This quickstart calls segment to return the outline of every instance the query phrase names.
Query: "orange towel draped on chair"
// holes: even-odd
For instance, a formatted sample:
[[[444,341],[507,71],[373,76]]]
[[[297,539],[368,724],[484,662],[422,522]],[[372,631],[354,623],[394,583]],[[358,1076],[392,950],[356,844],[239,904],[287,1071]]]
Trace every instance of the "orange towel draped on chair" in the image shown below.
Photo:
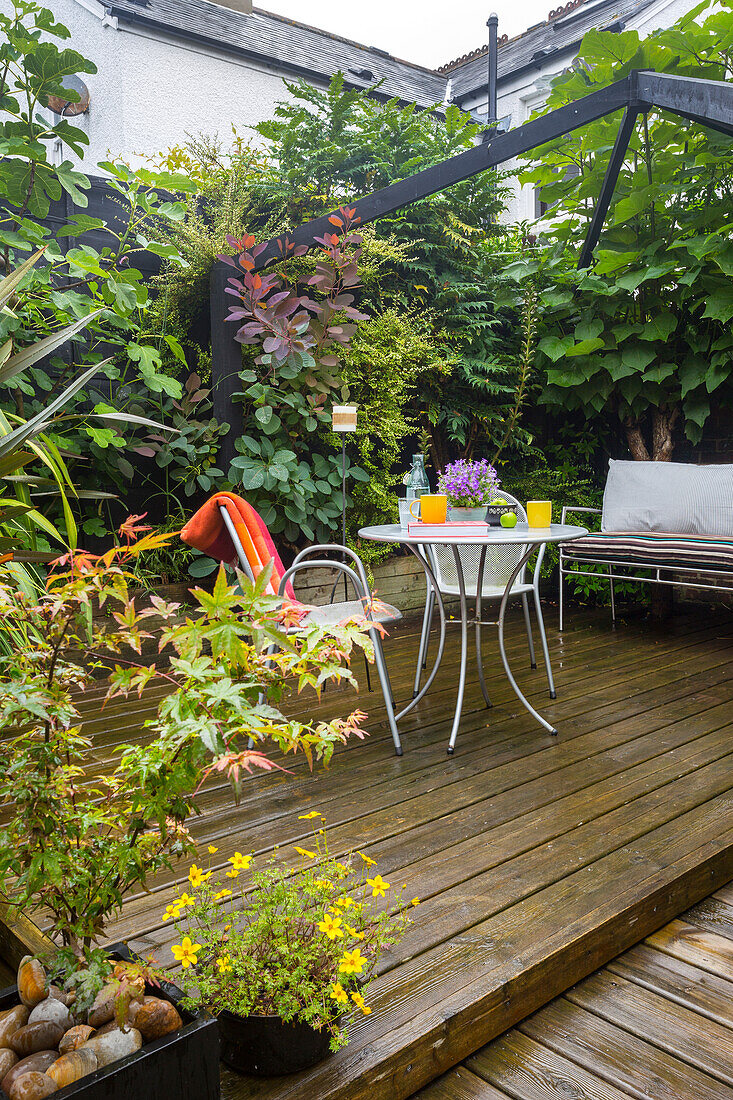
[[[273,572],[267,591],[276,595],[285,569],[266,525],[255,509],[238,495],[227,492],[219,492],[204,503],[181,530],[181,540],[214,559],[232,565],[237,563],[237,553],[220,511],[221,506],[226,508],[241,542],[250,567],[255,578],[269,562],[273,561]],[[284,591],[292,599],[296,599],[293,588],[289,580]]]

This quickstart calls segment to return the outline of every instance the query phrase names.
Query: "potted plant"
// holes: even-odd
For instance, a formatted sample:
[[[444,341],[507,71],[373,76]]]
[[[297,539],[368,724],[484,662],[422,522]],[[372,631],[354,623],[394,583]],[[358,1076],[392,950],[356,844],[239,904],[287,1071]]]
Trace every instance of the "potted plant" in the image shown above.
[[[298,621],[300,611],[265,593],[269,572],[265,569],[255,585],[240,575],[236,589],[220,570],[213,592],[193,591],[198,608],[181,617],[177,606],[153,596],[149,607],[138,610],[127,586],[136,580],[129,567],[138,555],[176,536],[152,534],[132,516],[120,529],[121,542],[99,557],[76,550],[59,561],[40,597],[24,593],[10,581],[0,584],[0,617],[32,642],[0,655],[0,720],[7,738],[0,746],[0,801],[6,812],[0,835],[0,901],[24,914],[44,912],[56,950],[39,982],[48,1000],[47,978],[74,995],[75,1012],[82,1012],[105,987],[116,982],[113,957],[96,945],[127,894],[195,848],[185,824],[195,805],[194,791],[207,765],[228,776],[239,797],[243,771],[277,766],[261,751],[262,742],[273,742],[286,752],[304,751],[309,759],[329,757],[335,745],[354,733],[362,737],[360,712],[328,723],[290,723],[276,706],[291,687],[319,690],[324,681],[352,677],[347,663],[354,645],[372,655],[372,643],[361,621],[285,631]],[[155,679],[169,686],[149,726],[150,739],[114,749],[106,769],[82,732],[77,693],[93,687],[112,669],[108,697],[142,692]],[[159,647],[170,655],[160,668],[139,657],[154,616],[159,623]],[[22,989],[6,995],[5,1008],[22,998]],[[181,1073],[181,1099],[189,1095],[185,1068]],[[162,1090],[168,1099],[178,1098],[166,1079]],[[109,612],[106,621],[92,614],[97,607]],[[123,1072],[124,1064],[92,1072]],[[264,689],[269,693],[268,705],[259,702]]]
[[[259,867],[251,854],[235,853],[226,872],[212,873],[193,866],[181,897],[168,908],[163,918],[174,920],[180,941],[171,950],[185,971],[184,983],[192,990],[183,1003],[193,1010],[205,1009],[219,1018],[223,1061],[239,1072],[263,1076],[275,1076],[303,1070],[348,1043],[346,1016],[353,1010],[368,1016],[367,987],[382,951],[398,941],[409,921],[409,912],[419,899],[403,902],[401,890],[396,890],[377,873],[375,861],[359,851],[338,859],[330,855],[322,815],[316,811],[304,816],[315,821],[310,846],[293,848],[297,862],[277,851]]]
[[[500,484],[500,480],[494,468],[486,459],[478,460],[459,459],[445,467],[438,477],[438,491],[447,496],[451,520],[458,522],[480,521],[487,518],[487,506],[495,499]]]

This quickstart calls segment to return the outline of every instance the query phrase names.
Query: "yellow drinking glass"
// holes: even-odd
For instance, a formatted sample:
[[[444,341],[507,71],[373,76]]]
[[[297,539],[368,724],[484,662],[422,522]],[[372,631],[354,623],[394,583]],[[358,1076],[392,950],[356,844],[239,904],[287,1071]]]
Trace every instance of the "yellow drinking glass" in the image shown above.
[[[447,496],[439,494],[428,494],[420,496],[421,518],[422,522],[426,523],[439,524],[446,522],[447,512]]]
[[[531,528],[546,528],[551,525],[552,505],[550,501],[528,501],[526,506],[528,526]]]

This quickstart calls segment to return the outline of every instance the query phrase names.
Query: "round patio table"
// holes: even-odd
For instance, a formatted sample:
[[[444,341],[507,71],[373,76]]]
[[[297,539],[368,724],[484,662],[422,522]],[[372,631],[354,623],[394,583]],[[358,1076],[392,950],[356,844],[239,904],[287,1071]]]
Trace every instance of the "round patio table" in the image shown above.
[[[398,523],[360,528],[359,536],[372,541],[393,543],[405,546],[415,555],[425,572],[429,588],[434,589],[440,616],[440,633],[438,649],[431,671],[421,690],[395,717],[397,722],[414,707],[429,690],[440,666],[445,647],[446,617],[442,597],[425,548],[440,545],[451,547],[454,555],[460,596],[461,632],[460,672],[454,717],[447,752],[453,755],[459,727],[465,688],[468,648],[468,625],[477,628],[476,654],[480,680],[483,686],[483,671],[479,629],[484,625],[498,625],[499,649],[506,676],[517,697],[530,714],[551,734],[556,735],[558,730],[533,708],[516,683],[507,658],[504,642],[504,624],[506,609],[513,585],[534,551],[543,544],[568,542],[586,535],[589,531],[582,527],[555,523],[546,528],[530,528],[524,523],[512,528],[491,528],[488,532],[476,535],[458,534],[424,534],[403,529]],[[500,604],[498,623],[484,623],[481,619],[481,598],[485,557],[490,546],[520,545],[523,551],[506,585]],[[476,618],[469,620],[465,578],[458,548],[467,545],[482,545],[477,581]]]

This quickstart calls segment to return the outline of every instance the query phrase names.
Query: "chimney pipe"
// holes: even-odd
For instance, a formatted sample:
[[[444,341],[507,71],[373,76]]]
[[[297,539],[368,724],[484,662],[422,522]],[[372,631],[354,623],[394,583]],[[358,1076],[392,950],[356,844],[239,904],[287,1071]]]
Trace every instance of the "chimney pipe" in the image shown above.
[[[488,67],[488,107],[487,122],[489,126],[496,123],[497,119],[497,74],[498,52],[498,17],[497,13],[491,13],[486,24],[489,30]]]

